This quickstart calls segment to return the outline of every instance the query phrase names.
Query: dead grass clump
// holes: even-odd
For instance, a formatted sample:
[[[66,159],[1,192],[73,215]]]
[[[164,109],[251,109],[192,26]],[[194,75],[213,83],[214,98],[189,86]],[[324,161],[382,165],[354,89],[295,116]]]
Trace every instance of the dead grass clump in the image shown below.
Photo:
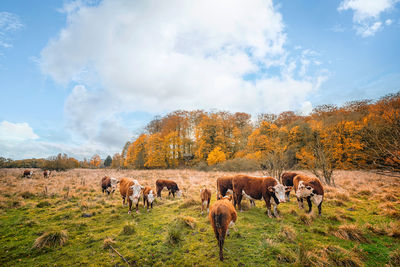
[[[390,202],[386,202],[384,203],[379,205],[378,208],[382,210],[383,209],[396,209],[394,205]]]
[[[131,235],[135,233],[136,232],[135,225],[133,222],[130,222],[126,223],[123,227],[123,229],[121,233],[123,235]]]
[[[396,250],[394,250],[390,255],[389,265],[394,267],[395,266],[400,266],[400,250],[398,249]]]
[[[183,238],[183,228],[181,224],[173,224],[168,228],[167,235],[167,243],[174,245],[179,243]]]
[[[291,226],[287,225],[283,225],[280,230],[280,232],[278,236],[281,242],[282,241],[294,242],[296,238],[297,235],[295,231]]]
[[[290,214],[294,216],[297,216],[298,214],[296,210],[295,209],[291,209]]]
[[[243,202],[242,200],[241,205],[241,209],[244,211],[248,211],[250,209],[250,205],[249,202],[245,201],[247,202]]]
[[[324,262],[323,266],[339,266],[350,267],[363,266],[363,264],[362,260],[357,253],[347,250],[344,249],[340,247],[332,245],[330,245],[321,250],[321,258],[322,262]]]
[[[62,246],[67,242],[68,238],[67,232],[66,230],[62,230],[60,231],[51,231],[43,233],[41,236],[36,239],[33,245],[33,248],[36,249],[40,250],[46,247],[51,248],[55,247]]]
[[[400,212],[399,210],[385,209],[387,210],[383,210],[382,213],[383,215],[397,219],[400,219]]]
[[[20,194],[23,199],[31,199],[35,197],[36,195],[34,193],[27,191],[24,192]]]
[[[388,236],[393,237],[400,238],[400,223],[398,222],[391,222],[387,227],[386,231],[387,231]]]
[[[329,201],[329,202],[336,206],[340,207],[345,206],[345,203],[343,201],[336,199],[332,199],[330,200]]]
[[[333,195],[335,196],[334,197],[337,199],[344,201],[349,201],[350,199],[348,194],[346,193],[337,193]]]
[[[388,201],[395,202],[399,199],[393,194],[385,194],[382,198],[383,201]]]
[[[367,223],[368,224],[365,224],[366,229],[367,229],[373,233],[375,234],[382,235],[387,235],[387,231],[381,227],[375,226],[371,224]]]
[[[42,201],[38,203],[37,206],[39,208],[41,208],[51,206],[51,203],[47,201]]]
[[[200,202],[192,198],[188,198],[183,201],[183,203],[178,207],[180,208],[184,208],[182,209],[187,208],[193,206],[200,206]]]
[[[88,210],[89,208],[89,204],[85,201],[81,201],[80,205],[80,209],[83,210]]]
[[[312,251],[306,247],[301,243],[300,244],[297,249],[297,259],[295,265],[300,266],[312,266],[316,265],[313,263],[314,260]]]
[[[356,241],[364,243],[370,243],[370,240],[364,236],[363,232],[359,229],[357,225],[341,225],[337,230],[333,232],[333,235],[341,239],[348,240]]]
[[[179,216],[177,219],[184,223],[184,224],[188,226],[192,229],[194,229],[195,228],[197,223],[196,224],[196,219],[192,217],[188,216]]]
[[[311,225],[314,219],[315,218],[313,214],[300,214],[299,217],[300,221],[305,225]]]
[[[360,190],[362,191],[358,191],[357,196],[361,196],[359,197],[366,196],[370,196],[372,195],[372,191],[370,190]]]
[[[103,243],[103,248],[106,249],[115,244],[116,243],[112,238],[108,238],[104,240]]]

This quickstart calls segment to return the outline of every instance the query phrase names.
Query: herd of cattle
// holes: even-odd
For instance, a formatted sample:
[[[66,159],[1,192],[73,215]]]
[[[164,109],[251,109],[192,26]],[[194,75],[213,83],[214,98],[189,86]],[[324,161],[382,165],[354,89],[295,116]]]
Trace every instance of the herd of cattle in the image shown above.
[[[217,201],[209,208],[211,197],[211,190],[204,188],[200,189],[201,205],[202,214],[206,208],[219,246],[219,256],[221,261],[223,261],[223,246],[225,237],[228,233],[229,228],[233,226],[237,219],[236,207],[242,212],[241,203],[243,197],[250,200],[250,205],[255,206],[255,200],[260,200],[264,199],[267,209],[267,213],[270,218],[279,216],[277,208],[278,204],[282,202],[289,202],[290,191],[294,188],[298,203],[300,209],[304,209],[303,200],[306,199],[308,206],[308,212],[312,211],[312,202],[317,205],[319,215],[321,214],[321,210],[324,194],[324,190],[320,181],[316,178],[306,176],[291,172],[288,172],[281,175],[282,184],[277,179],[270,177],[253,177],[246,175],[237,175],[229,177],[221,177],[217,179]],[[158,198],[161,198],[161,193],[163,189],[168,189],[169,195],[181,197],[182,194],[176,182],[170,180],[160,179],[156,180],[156,191],[149,187],[141,186],[138,181],[125,178],[118,179],[106,176],[102,178],[101,183],[102,192],[109,195],[114,193],[118,186],[124,204],[129,206],[128,214],[132,212],[132,205],[136,205],[136,212],[138,212],[139,199],[142,196],[144,208],[147,204],[147,211],[152,210],[156,192]],[[22,177],[31,177],[33,172],[29,170],[25,170]],[[49,178],[52,172],[46,170],[42,173],[45,178]],[[273,213],[271,210],[271,204],[273,207]]]

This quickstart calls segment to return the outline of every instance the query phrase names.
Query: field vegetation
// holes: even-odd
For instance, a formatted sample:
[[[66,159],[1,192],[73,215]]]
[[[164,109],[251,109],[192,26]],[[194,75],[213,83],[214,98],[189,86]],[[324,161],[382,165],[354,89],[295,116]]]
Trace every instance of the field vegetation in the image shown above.
[[[310,215],[299,209],[292,192],[291,202],[279,204],[280,217],[271,219],[264,213],[266,209],[263,202],[257,200],[256,207],[252,207],[244,200],[244,212],[238,212],[238,221],[224,244],[225,262],[219,262],[217,242],[206,215],[201,215],[199,190],[204,186],[212,190],[211,203],[215,202],[216,179],[221,176],[233,174],[228,172],[207,172],[191,170],[148,170],[76,169],[53,173],[49,179],[44,179],[38,168],[32,178],[21,178],[23,169],[0,169],[0,255],[0,266],[72,266],[81,265],[104,266],[164,266],[234,266],[254,266],[258,265],[283,266],[400,266],[400,178],[363,171],[334,171],[336,187],[325,186],[325,198],[322,208],[322,216],[318,216],[315,210]],[[128,208],[123,205],[118,191],[112,196],[102,195],[100,188],[100,180],[105,174],[118,178],[127,177],[138,180],[142,185],[154,187],[156,178],[174,179],[183,190],[184,196],[179,199],[169,199],[165,190],[161,200],[157,199],[152,211],[147,213],[141,201],[139,214],[128,215]],[[262,172],[248,172],[260,176]]]

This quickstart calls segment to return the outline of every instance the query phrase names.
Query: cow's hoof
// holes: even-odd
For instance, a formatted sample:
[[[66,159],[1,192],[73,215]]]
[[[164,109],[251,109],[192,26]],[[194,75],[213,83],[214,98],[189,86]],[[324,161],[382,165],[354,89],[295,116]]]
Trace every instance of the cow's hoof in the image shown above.
[[[128,214],[131,214],[131,211],[128,211]]]

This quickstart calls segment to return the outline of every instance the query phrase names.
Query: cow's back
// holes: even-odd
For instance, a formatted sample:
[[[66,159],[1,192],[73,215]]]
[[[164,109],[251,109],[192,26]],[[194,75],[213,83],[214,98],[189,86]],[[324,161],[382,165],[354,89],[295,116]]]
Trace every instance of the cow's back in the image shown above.
[[[298,174],[297,173],[291,172],[287,172],[283,173],[281,177],[282,183],[283,185],[288,186],[293,186],[293,181],[294,177]]]
[[[131,180],[127,178],[122,178],[120,181],[120,193],[122,197],[125,197],[127,194],[129,190],[129,187],[135,183]]]

